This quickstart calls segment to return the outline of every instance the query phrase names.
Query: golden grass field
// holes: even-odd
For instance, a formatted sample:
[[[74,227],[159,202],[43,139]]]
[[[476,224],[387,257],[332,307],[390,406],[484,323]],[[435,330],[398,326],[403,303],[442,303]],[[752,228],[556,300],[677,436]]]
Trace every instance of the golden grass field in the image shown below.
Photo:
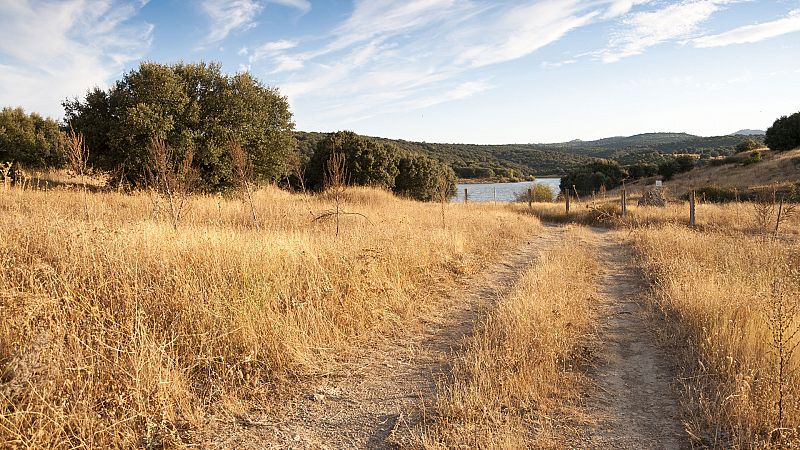
[[[499,449],[542,448],[554,445],[552,422],[545,418],[565,416],[565,410],[578,404],[581,390],[585,386],[586,346],[593,331],[596,282],[598,267],[591,248],[578,240],[583,230],[577,228],[570,231],[564,240],[542,254],[537,262],[524,272],[511,292],[491,311],[474,336],[467,341],[463,354],[456,362],[451,376],[441,390],[435,423],[425,430],[419,438],[421,446],[428,449],[465,448]]]
[[[686,427],[699,444],[730,448],[782,447],[800,444],[800,352],[794,351],[800,342],[800,244],[768,237],[719,232],[700,232],[672,225],[639,229],[634,234],[634,242],[653,284],[654,305],[676,328],[665,336],[675,348],[684,372],[680,380],[683,385]],[[782,414],[779,414],[779,394],[783,391]]]
[[[800,413],[800,351],[788,352],[800,339],[800,311],[791,309],[800,299],[800,219],[797,215],[782,225],[780,237],[759,229],[752,204],[698,205],[698,228],[687,228],[688,205],[675,203],[663,208],[630,206],[628,219],[609,219],[583,204],[573,204],[573,215],[565,217],[562,204],[507,205],[421,203],[400,199],[380,190],[348,188],[343,210],[360,214],[343,216],[338,238],[331,219],[314,220],[334,207],[330,196],[293,194],[273,188],[258,190],[254,199],[260,224],[256,229],[249,205],[239,199],[215,196],[191,196],[186,215],[174,230],[165,210],[149,193],[87,193],[63,188],[44,192],[11,188],[0,195],[0,447],[45,448],[167,447],[208,446],[216,418],[229,416],[244,405],[279,417],[283,399],[302,380],[336,373],[348,358],[397,334],[413,330],[465,275],[475,273],[542,229],[539,220],[625,228],[649,280],[648,303],[661,328],[652,330],[680,363],[684,424],[696,444],[742,448],[797,445]],[[435,418],[420,429],[419,444],[426,448],[554,446],[554,424],[540,421],[579,401],[585,375],[585,349],[596,321],[591,306],[600,268],[588,245],[580,244],[583,227],[572,225],[564,242],[551,246],[476,327],[441,384]],[[776,325],[784,330],[782,345],[775,340]]]
[[[83,193],[65,190],[44,192],[15,189],[0,193],[0,374],[0,445],[40,448],[155,447],[204,442],[210,418],[226,414],[227,406],[247,401],[264,410],[279,408],[276,391],[290,388],[297,377],[332,373],[349,354],[403,328],[411,327],[446,293],[453,280],[476,270],[537,230],[538,221],[505,207],[470,205],[444,206],[401,200],[381,191],[352,188],[343,209],[365,215],[342,217],[342,233],[337,239],[332,222],[313,219],[333,206],[325,196],[295,195],[269,187],[255,194],[262,231],[256,232],[248,206],[237,199],[192,196],[186,217],[175,231],[148,194]]]

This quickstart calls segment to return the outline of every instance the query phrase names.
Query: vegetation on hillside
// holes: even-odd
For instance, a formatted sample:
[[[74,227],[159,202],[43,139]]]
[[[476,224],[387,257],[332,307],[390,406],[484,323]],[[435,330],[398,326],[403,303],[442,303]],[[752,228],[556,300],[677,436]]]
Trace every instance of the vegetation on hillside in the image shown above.
[[[460,178],[471,179],[489,178],[515,181],[533,176],[564,175],[598,159],[610,159],[622,165],[657,165],[671,160],[676,153],[697,154],[703,161],[713,157],[730,155],[735,152],[735,147],[747,139],[754,139],[758,142],[759,136],[735,136],[701,137],[680,133],[650,133],[635,136],[608,138],[595,141],[574,141],[556,144],[523,144],[489,145],[426,143],[378,138],[370,138],[380,142],[393,144],[403,150],[432,157],[450,165]],[[301,154],[311,155],[317,142],[324,138],[324,134],[298,132],[297,137]]]
[[[785,151],[800,147],[800,111],[789,116],[783,116],[776,120],[772,126],[766,132],[765,143],[771,150],[778,151]]]

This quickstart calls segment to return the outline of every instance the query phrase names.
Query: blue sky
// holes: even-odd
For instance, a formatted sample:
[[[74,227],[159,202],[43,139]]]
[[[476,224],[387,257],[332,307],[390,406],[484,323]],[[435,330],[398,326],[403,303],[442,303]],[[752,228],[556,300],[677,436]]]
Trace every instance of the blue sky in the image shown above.
[[[657,131],[681,131],[703,135],[727,134],[742,128],[767,128],[778,116],[800,111],[800,0],[549,0],[527,1],[443,0],[194,0],[70,0],[50,1],[0,0],[0,105],[16,106],[61,118],[60,101],[67,97],[80,96],[93,86],[107,87],[142,60],[165,62],[219,61],[227,73],[247,70],[267,84],[278,87],[289,98],[298,130],[314,131],[352,130],[363,134],[432,142],[504,143],[553,142]]]

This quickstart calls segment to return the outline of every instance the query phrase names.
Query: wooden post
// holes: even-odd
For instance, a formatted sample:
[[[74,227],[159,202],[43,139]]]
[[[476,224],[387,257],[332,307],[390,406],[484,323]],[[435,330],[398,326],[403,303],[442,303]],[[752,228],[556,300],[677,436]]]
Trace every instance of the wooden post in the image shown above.
[[[496,203],[497,201],[496,191],[496,187],[497,186],[493,187],[493,202]]]
[[[565,191],[565,200],[566,214],[569,215],[570,209],[570,193],[567,191]]]
[[[694,227],[696,224],[696,216],[695,212],[696,202],[696,196],[695,191],[691,191],[689,196],[690,212],[690,226]]]
[[[532,202],[533,190],[532,188],[528,188],[528,203],[529,209],[532,209]]]
[[[779,230],[779,226],[781,222],[783,209],[784,197],[786,196],[782,196],[779,205],[776,222],[775,229],[775,235],[777,236]]]
[[[466,188],[464,188],[464,203],[466,204],[468,201],[468,189]]]
[[[621,191],[621,214],[623,218],[626,217],[627,213],[627,207],[626,209],[627,203],[626,199],[627,201],[626,191],[624,187],[623,187]]]

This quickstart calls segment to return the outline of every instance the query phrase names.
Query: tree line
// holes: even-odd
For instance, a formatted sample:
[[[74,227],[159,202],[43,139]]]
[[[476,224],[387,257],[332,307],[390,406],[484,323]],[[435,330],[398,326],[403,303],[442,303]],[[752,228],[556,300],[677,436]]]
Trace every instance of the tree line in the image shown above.
[[[324,189],[325,164],[333,152],[344,158],[348,184],[378,186],[418,200],[433,200],[445,182],[454,193],[456,176],[450,168],[436,159],[402,150],[391,144],[376,142],[349,132],[332,133],[319,140],[307,155],[299,151],[292,114],[287,100],[276,88],[267,87],[248,73],[224,74],[218,63],[171,64],[146,62],[128,72],[108,89],[93,88],[82,98],[67,99],[62,104],[66,113],[62,124],[34,113],[28,115],[20,108],[4,108],[0,114],[0,160],[33,169],[60,168],[65,166],[66,133],[71,131],[81,135],[89,152],[89,164],[93,169],[111,174],[113,181],[141,189],[147,185],[149,168],[152,164],[152,144],[157,141],[168,148],[170,161],[161,162],[175,168],[188,161],[197,176],[192,188],[205,192],[219,192],[235,187],[237,180],[231,149],[235,147],[241,150],[253,182],[306,186],[319,190]]]

